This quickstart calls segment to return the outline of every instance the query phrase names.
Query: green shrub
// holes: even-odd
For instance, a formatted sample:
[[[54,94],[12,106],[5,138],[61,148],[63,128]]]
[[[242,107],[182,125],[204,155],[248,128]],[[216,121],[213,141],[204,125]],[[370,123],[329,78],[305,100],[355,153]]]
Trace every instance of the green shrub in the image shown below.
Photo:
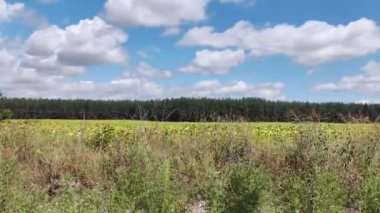
[[[159,167],[156,172],[144,173],[141,171],[121,171],[119,174],[119,182],[117,186],[117,190],[112,195],[114,202],[113,210],[118,211],[123,211],[127,210],[132,212],[136,211],[159,212],[165,213],[168,212],[181,212],[185,210],[185,203],[184,196],[181,195],[181,191],[178,185],[172,180],[171,175],[170,165],[167,161]]]
[[[260,205],[264,200],[264,195],[270,191],[271,181],[270,177],[261,169],[255,169],[248,166],[233,166],[228,174],[227,179],[220,184],[213,187],[208,199],[208,203],[209,207],[212,212],[258,212]]]
[[[325,171],[321,171],[317,170],[315,179],[314,208],[314,212],[343,212],[344,208],[345,200],[345,190],[339,176],[334,172]]]
[[[314,174],[302,177],[292,174],[286,176],[280,186],[283,204],[282,208],[287,212],[295,212],[299,211],[304,212],[342,212],[345,202],[345,193],[338,175],[332,172],[315,170]]]
[[[380,177],[369,177],[363,182],[360,198],[360,205],[362,212],[372,213],[376,213],[380,212]]]
[[[7,160],[1,159],[1,154],[0,156],[0,212],[36,212],[38,207],[43,203],[46,202],[45,197],[43,191],[39,190],[34,186],[29,185],[23,175],[21,168],[16,159],[11,159]]]
[[[87,145],[91,148],[97,150],[104,150],[107,146],[108,148],[109,144],[113,142],[115,138],[115,128],[109,125],[103,125],[91,130],[93,131],[90,138],[87,142]]]
[[[7,109],[3,109],[1,110],[0,111],[0,121],[7,119],[8,119],[12,118],[12,114],[11,110]]]
[[[11,110],[7,109],[6,110],[2,104],[3,97],[1,93],[0,94],[0,121],[11,118],[12,117],[12,113]]]

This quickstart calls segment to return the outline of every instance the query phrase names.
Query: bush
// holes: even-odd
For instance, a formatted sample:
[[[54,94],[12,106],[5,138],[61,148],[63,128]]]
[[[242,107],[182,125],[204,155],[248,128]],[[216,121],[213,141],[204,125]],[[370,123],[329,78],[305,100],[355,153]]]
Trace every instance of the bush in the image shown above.
[[[87,142],[87,145],[91,148],[97,150],[103,150],[107,147],[108,147],[111,142],[115,139],[115,128],[109,125],[102,125],[104,126],[100,126],[94,129],[91,137]]]
[[[5,109],[2,104],[3,97],[1,93],[0,94],[0,121],[11,118],[12,117],[12,113],[9,109]]]
[[[119,174],[119,183],[117,183],[117,191],[113,192],[114,207],[113,209],[118,212],[125,211],[125,210],[135,212],[135,211],[160,212],[183,212],[184,210],[185,203],[179,187],[172,179],[171,174],[170,164],[167,162],[159,166],[158,171],[145,173],[136,169],[135,171],[121,171]]]
[[[380,177],[371,177],[364,181],[364,182],[362,186],[361,194],[361,198],[360,205],[362,212],[375,213],[380,212]]]
[[[296,211],[305,212],[342,212],[345,204],[345,193],[338,175],[332,172],[316,170],[313,174],[301,177],[293,174],[286,176],[280,186],[282,193],[282,200],[283,200],[285,212],[298,212]]]
[[[10,119],[12,116],[12,112],[8,109],[4,109],[0,111],[0,122],[1,120]]]
[[[212,212],[259,212],[260,205],[264,200],[265,191],[270,192],[271,181],[270,177],[262,170],[252,168],[248,166],[233,166],[230,171],[227,178],[221,185],[213,187],[208,201],[208,204]]]

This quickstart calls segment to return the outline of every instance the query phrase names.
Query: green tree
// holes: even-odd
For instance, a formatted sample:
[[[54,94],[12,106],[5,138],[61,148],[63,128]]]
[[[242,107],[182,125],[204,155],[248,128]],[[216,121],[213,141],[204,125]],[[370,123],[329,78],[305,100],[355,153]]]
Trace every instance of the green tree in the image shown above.
[[[5,108],[3,104],[4,97],[2,95],[0,91],[0,121],[6,119],[10,118],[12,115],[11,111],[10,110]]]

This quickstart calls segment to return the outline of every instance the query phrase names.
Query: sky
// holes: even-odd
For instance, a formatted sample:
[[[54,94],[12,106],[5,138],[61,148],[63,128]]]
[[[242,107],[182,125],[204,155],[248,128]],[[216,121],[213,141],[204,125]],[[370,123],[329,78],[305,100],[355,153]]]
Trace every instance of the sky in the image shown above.
[[[316,1],[292,0],[90,0],[0,0],[0,91],[7,97],[83,99],[157,99],[181,97],[237,98],[246,97],[257,97],[273,100],[323,102],[335,101],[380,103],[380,12],[380,0],[357,1],[351,0],[320,0]]]

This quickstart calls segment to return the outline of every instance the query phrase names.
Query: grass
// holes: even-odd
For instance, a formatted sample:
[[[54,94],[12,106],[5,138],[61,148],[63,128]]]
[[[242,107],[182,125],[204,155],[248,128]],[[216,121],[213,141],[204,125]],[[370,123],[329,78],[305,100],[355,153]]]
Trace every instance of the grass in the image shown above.
[[[380,126],[373,124],[321,124],[259,123],[167,123],[124,121],[65,121],[47,120],[37,121],[9,121],[0,123],[0,194],[0,212],[123,212],[127,211],[166,212],[190,212],[197,208],[214,212],[380,212]]]

